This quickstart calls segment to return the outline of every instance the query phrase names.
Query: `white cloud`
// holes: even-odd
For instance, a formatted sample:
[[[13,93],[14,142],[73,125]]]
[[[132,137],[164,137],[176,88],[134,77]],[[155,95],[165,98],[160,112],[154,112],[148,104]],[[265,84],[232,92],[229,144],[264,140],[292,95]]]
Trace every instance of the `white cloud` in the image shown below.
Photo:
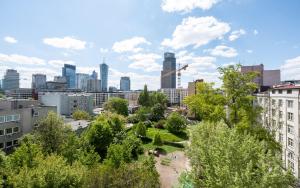
[[[236,57],[238,54],[236,50],[234,48],[222,45],[218,45],[220,46],[217,46],[213,49],[205,50],[209,52],[210,52],[211,55],[215,56],[228,57],[226,58]]]
[[[282,74],[284,79],[300,79],[300,73],[299,75],[300,69],[300,56],[294,58],[286,60],[284,64],[281,67]]]
[[[75,62],[74,61],[70,61],[58,60],[50,60],[49,59],[48,64],[56,68],[60,68],[64,66],[64,64],[68,64],[75,65]]]
[[[5,42],[13,44],[18,42],[15,38],[10,36],[6,36],[5,38],[4,36],[4,40]]]
[[[135,53],[139,52],[143,50],[141,47],[137,47],[140,45],[145,44],[149,45],[152,44],[143,37],[134,37],[132,38],[117,42],[114,43],[112,49],[116,52],[120,53],[125,52],[135,52]]]
[[[100,53],[104,53],[102,54],[107,53],[109,52],[109,49],[105,48],[100,48]]]
[[[226,33],[230,31],[230,27],[228,23],[218,21],[216,18],[209,16],[211,17],[190,17],[183,19],[182,24],[178,25],[172,35],[172,39],[164,39],[160,45],[175,48],[173,49],[178,49],[186,47],[192,45],[196,48],[207,44],[211,41],[223,37]]]
[[[160,64],[156,63],[156,60],[161,58],[161,56],[157,54],[151,53],[146,54],[140,53],[128,57],[129,60],[134,61],[127,67],[134,69],[140,69],[146,72],[160,71],[162,68],[162,66]]]
[[[253,53],[253,50],[246,50],[248,54],[249,52],[250,54]]]
[[[163,0],[161,6],[162,10],[168,12],[189,12],[194,9],[196,8],[200,8],[201,9],[206,10],[210,9],[213,5],[217,3],[220,0]]]
[[[35,57],[30,57],[17,54],[10,54],[12,55],[2,54],[0,52],[0,62],[4,62],[13,63],[24,65],[45,65],[45,60]]]
[[[253,32],[254,35],[258,35],[258,31],[255,29]]]
[[[231,41],[233,41],[241,37],[241,36],[246,34],[246,31],[243,29],[239,29],[241,30],[236,30],[232,32],[231,33],[228,39]]]
[[[61,48],[73,50],[80,50],[85,49],[87,42],[85,41],[80,40],[67,36],[66,37],[60,38],[55,37],[53,38],[44,38],[43,41],[46,44],[57,48]]]

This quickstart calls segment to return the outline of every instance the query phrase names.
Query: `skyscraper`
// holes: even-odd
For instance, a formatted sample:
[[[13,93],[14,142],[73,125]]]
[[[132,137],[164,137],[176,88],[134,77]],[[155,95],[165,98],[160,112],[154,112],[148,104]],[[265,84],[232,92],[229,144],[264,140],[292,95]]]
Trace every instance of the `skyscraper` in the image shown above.
[[[130,81],[130,77],[121,77],[120,82],[120,90],[123,91],[130,91],[130,83],[131,85]]]
[[[88,74],[80,73],[76,73],[76,89],[79,89],[83,91],[87,91],[88,80],[90,79],[90,75]]]
[[[19,83],[20,77],[19,79],[19,74],[16,70],[12,69],[7,69],[3,79],[2,86],[3,90],[8,90],[19,89]]]
[[[107,88],[108,82],[108,70],[109,68],[107,64],[103,61],[102,65],[101,63],[100,66],[100,71],[101,87],[101,91],[106,92],[107,92],[108,86]]]
[[[96,71],[94,70],[91,75],[90,74],[91,79],[97,80],[98,79],[98,75]]]
[[[32,89],[45,89],[46,87],[46,75],[44,74],[33,74],[32,77]]]
[[[176,88],[176,61],[175,54],[173,53],[167,52],[165,53],[164,54],[163,69],[161,72],[161,88]]]
[[[76,83],[76,67],[75,65],[65,64],[64,63],[64,67],[62,69],[62,76],[66,78],[67,82],[67,87],[70,88],[75,88],[76,86],[75,81]]]

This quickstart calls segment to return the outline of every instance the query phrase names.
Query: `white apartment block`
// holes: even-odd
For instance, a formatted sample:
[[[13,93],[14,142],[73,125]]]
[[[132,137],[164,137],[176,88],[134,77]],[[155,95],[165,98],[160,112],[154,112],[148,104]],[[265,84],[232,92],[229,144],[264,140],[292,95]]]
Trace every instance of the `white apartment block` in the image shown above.
[[[279,85],[272,87],[274,88],[264,93],[257,94],[257,102],[263,109],[261,119],[263,126],[270,130],[275,131],[276,136],[276,140],[281,144],[282,148],[282,159],[283,163],[286,168],[290,167],[294,173],[295,177],[300,178],[299,170],[300,166],[299,165],[299,137],[300,125],[299,127],[300,119],[299,120],[300,112],[300,85]]]
[[[170,105],[175,105],[184,106],[183,101],[186,96],[188,96],[188,89],[178,88],[179,89],[173,88],[168,88],[164,89],[160,89],[160,92],[164,93],[167,96],[168,102]]]

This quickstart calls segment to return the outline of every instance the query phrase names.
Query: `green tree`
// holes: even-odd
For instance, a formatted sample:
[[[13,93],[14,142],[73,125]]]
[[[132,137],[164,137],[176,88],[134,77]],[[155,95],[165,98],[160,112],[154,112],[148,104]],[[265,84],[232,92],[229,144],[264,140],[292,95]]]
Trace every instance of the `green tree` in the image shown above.
[[[187,106],[190,112],[195,115],[195,117],[199,120],[203,120],[208,121],[217,122],[223,119],[225,119],[225,99],[223,95],[220,91],[221,90],[215,89],[213,87],[213,83],[209,83],[203,82],[201,83],[197,83],[197,92],[195,95],[187,96],[184,100],[184,102]]]
[[[160,104],[165,108],[167,105],[168,100],[166,95],[165,94],[160,92],[155,91],[151,93],[150,96],[151,106],[154,106],[156,104]]]
[[[39,157],[35,159],[37,164],[37,166],[33,168],[28,168],[30,167],[25,166],[21,168],[19,173],[10,175],[8,179],[9,184],[13,187],[27,188],[28,187],[82,187],[85,173],[85,168],[81,164],[77,163],[73,165],[68,165],[65,160],[61,157],[56,155],[51,155],[44,158]]]
[[[271,153],[266,146],[264,141],[260,141],[254,137],[246,133],[242,134],[237,131],[237,129],[230,129],[223,123],[211,123],[203,122],[192,131],[192,136],[188,154],[191,160],[192,171],[188,178],[190,182],[194,182],[196,187],[269,187],[285,188],[294,185],[295,181],[294,177],[290,170],[287,171],[282,168],[282,162],[280,158],[280,152],[275,153]]]
[[[148,120],[151,115],[151,109],[150,107],[146,107],[142,106],[141,108],[140,106],[136,113],[137,117],[139,120],[140,121],[144,121]]]
[[[168,117],[166,121],[166,128],[167,128],[169,132],[176,133],[182,132],[182,131],[186,129],[186,122],[184,118],[179,114],[176,112],[172,112],[174,113],[171,113]]]
[[[164,118],[165,108],[162,104],[158,103],[154,105],[151,109],[151,114],[150,118],[151,117],[150,119],[153,121],[158,121],[163,118]]]
[[[72,131],[69,127],[65,126],[63,120],[60,116],[53,112],[49,112],[46,118],[42,120],[39,123],[38,122],[39,126],[35,134],[37,139],[46,153],[60,152],[61,148],[65,141],[66,136]]]
[[[112,143],[113,139],[113,131],[111,127],[107,121],[101,120],[97,120],[93,122],[92,123],[89,127],[84,134],[84,137],[86,141],[90,144],[95,147],[95,149],[98,153],[100,155],[101,159],[104,159],[106,155],[108,147]]]
[[[153,141],[153,145],[155,145],[159,146],[163,145],[163,142],[159,133],[156,133],[154,136]]]
[[[72,118],[76,120],[89,120],[91,118],[89,114],[90,113],[85,112],[87,111],[81,111],[83,110],[76,109],[72,114]]]
[[[104,109],[113,113],[116,113],[124,116],[128,116],[128,101],[125,99],[120,98],[116,97],[112,97],[114,98],[110,98],[107,102],[104,103]]]
[[[258,73],[254,72],[242,73],[240,70],[242,65],[238,64],[239,65],[232,65],[225,67],[220,67],[219,70],[221,77],[220,77],[223,83],[222,88],[226,101],[226,105],[228,106],[229,114],[228,124],[231,126],[235,125],[240,122],[244,118],[248,119],[251,124],[255,123],[257,120],[257,116],[259,113],[259,108],[253,105],[254,98],[253,94],[257,88],[257,84],[252,81],[257,77]]]
[[[151,102],[149,93],[147,87],[147,85],[144,85],[144,89],[140,94],[138,100],[138,104],[142,106],[149,107],[151,106]]]
[[[140,122],[136,125],[135,130],[135,134],[138,136],[142,136],[142,137],[146,136],[146,133],[147,129],[143,122]]]

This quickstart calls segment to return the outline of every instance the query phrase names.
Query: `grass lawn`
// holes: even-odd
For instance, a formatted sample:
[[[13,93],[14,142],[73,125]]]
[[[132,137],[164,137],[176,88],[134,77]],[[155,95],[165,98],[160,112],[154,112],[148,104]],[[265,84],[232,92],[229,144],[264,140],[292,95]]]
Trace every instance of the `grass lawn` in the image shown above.
[[[178,135],[173,134],[168,131],[169,130],[164,129],[148,128],[146,133],[147,137],[152,138],[153,138],[156,133],[158,132],[160,135],[163,141],[174,142],[178,142],[183,141],[188,139],[186,133],[185,133]]]

